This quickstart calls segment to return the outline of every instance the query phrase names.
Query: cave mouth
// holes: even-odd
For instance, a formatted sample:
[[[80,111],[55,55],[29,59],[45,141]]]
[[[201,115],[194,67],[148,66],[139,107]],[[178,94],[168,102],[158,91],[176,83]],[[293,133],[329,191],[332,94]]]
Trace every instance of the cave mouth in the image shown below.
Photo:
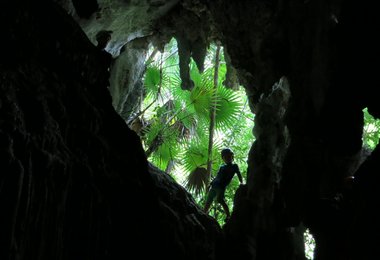
[[[239,167],[245,183],[247,178],[247,159],[249,150],[255,138],[252,131],[254,124],[254,115],[250,110],[246,93],[242,86],[235,82],[231,85],[230,73],[228,65],[225,60],[224,49],[212,43],[207,51],[204,62],[203,72],[199,69],[196,62],[192,58],[189,64],[189,74],[194,86],[191,90],[181,89],[182,80],[180,74],[178,47],[177,41],[173,38],[162,51],[152,46],[147,53],[145,62],[146,68],[142,78],[144,89],[139,103],[126,120],[130,128],[139,135],[149,161],[154,165],[171,176],[191,194],[199,206],[203,207],[207,188],[210,182],[216,175],[220,166],[223,162],[220,155],[222,149],[228,147],[234,152],[234,161]],[[233,178],[225,193],[225,199],[231,211],[233,208],[233,200],[235,192],[239,185],[239,178]],[[224,223],[225,216],[222,207],[214,204],[209,213],[221,224]],[[211,175],[207,171],[207,161],[211,161]],[[211,123],[211,112],[214,108],[215,114],[215,121]],[[210,141],[212,153],[209,155]]]

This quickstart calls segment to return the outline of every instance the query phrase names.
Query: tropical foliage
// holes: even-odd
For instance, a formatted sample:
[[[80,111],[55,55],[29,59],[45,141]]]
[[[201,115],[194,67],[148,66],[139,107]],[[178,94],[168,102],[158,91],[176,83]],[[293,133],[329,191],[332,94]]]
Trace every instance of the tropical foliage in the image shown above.
[[[246,170],[246,158],[250,147],[254,139],[252,134],[253,122],[253,115],[249,110],[244,90],[234,91],[222,85],[226,74],[226,66],[223,55],[220,56],[220,64],[218,68],[218,85],[214,87],[214,80],[215,66],[214,62],[216,46],[211,46],[205,64],[205,71],[201,74],[193,60],[190,65],[190,75],[195,87],[190,91],[180,89],[181,81],[179,74],[178,59],[176,43],[173,39],[167,47],[165,52],[161,53],[157,52],[156,56],[149,60],[144,79],[146,91],[145,99],[138,117],[144,124],[140,133],[148,159],[158,167],[170,174],[193,194],[197,201],[202,205],[207,185],[216,173],[221,163],[220,152],[223,147],[230,147],[235,153],[235,160],[239,165],[244,177]],[[208,147],[210,135],[210,109],[213,104],[216,108],[215,121],[215,133],[212,143],[212,169],[211,176],[207,175]],[[232,207],[233,195],[238,185],[238,181],[234,179],[226,193],[226,202]],[[221,216],[219,209],[214,208],[215,216]]]
[[[221,62],[218,68],[218,84],[215,89],[214,82],[215,65],[214,60],[216,46],[211,46],[206,59],[204,72],[200,73],[194,61],[190,65],[190,74],[195,86],[190,92],[180,89],[181,81],[179,74],[178,59],[176,42],[172,40],[163,53],[153,50],[147,65],[144,81],[146,91],[145,99],[138,117],[143,122],[143,128],[140,134],[147,154],[150,161],[173,176],[180,183],[190,191],[199,203],[203,205],[207,185],[216,173],[222,162],[220,156],[220,150],[225,147],[231,148],[235,154],[235,161],[239,166],[245,179],[247,154],[254,139],[252,132],[254,115],[249,110],[244,90],[233,91],[222,85],[226,74],[226,65],[222,54],[220,58]],[[376,120],[364,109],[363,145],[373,149],[378,144],[380,136],[380,121]],[[215,130],[212,152],[212,170],[211,177],[207,175],[208,150],[210,117],[210,107],[216,103]],[[239,184],[235,177],[226,192],[226,202],[232,209],[234,193]],[[217,204],[211,210],[211,214],[221,222],[223,217],[222,211]]]
[[[311,233],[310,233],[309,229],[306,229],[304,233],[304,237],[305,253],[305,257],[308,259],[314,259],[314,255],[315,247],[316,245],[315,240]]]
[[[362,136],[363,141],[363,145],[372,150],[374,149],[379,142],[380,136],[380,120],[376,120],[373,116],[370,115],[367,108],[366,107],[363,111],[364,115],[364,119],[363,138]]]

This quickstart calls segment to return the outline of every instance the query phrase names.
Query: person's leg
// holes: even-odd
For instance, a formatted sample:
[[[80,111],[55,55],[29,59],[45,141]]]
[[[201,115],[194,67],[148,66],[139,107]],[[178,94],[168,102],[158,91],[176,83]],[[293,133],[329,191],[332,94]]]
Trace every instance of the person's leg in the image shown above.
[[[217,197],[217,201],[221,204],[226,215],[226,219],[229,219],[230,215],[230,212],[228,206],[225,201],[224,198],[225,189],[220,189],[219,191],[218,189]]]
[[[207,196],[204,208],[204,210],[207,214],[208,212],[210,207],[216,195],[216,190],[213,188],[211,188]]]
[[[208,200],[207,199],[204,207],[204,210],[207,214],[208,212],[212,202]]]
[[[230,218],[230,214],[228,206],[224,200],[225,199],[219,201],[219,202],[222,206],[224,210],[226,215],[226,219],[229,219]]]

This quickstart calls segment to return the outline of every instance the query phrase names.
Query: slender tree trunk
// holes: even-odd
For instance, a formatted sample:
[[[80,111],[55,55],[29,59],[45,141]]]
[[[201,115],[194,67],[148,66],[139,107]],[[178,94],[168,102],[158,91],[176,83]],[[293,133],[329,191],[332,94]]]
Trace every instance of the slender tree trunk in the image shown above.
[[[166,174],[167,172],[169,175],[174,168],[175,164],[174,160],[169,160],[169,161],[165,170]]]
[[[147,60],[145,66],[147,66],[151,63],[152,63],[153,60],[155,56],[158,52],[159,51],[157,47],[156,47],[151,54]]]
[[[160,66],[159,71],[160,75],[159,84],[157,95],[157,100],[160,96],[162,100],[161,92],[162,86],[163,69],[163,64],[162,59],[163,57],[163,53],[161,53],[160,60]]]
[[[212,94],[213,95],[211,103],[210,114],[209,136],[208,152],[207,171],[208,181],[210,180],[212,168],[212,156],[213,142],[215,125],[216,107],[216,103],[215,96],[217,92],[218,82],[219,69],[220,57],[220,46],[221,45],[217,44],[217,48],[215,53],[215,57],[214,78],[214,84],[213,86],[214,90]]]

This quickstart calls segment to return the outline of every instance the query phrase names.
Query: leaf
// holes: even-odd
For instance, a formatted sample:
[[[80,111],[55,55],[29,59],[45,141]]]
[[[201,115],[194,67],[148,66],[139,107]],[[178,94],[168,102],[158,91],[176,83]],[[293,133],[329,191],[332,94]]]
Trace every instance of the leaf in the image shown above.
[[[178,145],[169,140],[166,140],[152,155],[152,162],[157,166],[162,169],[165,169],[170,160],[175,160],[178,155],[179,151],[179,149]]]
[[[208,184],[208,180],[207,171],[205,168],[201,167],[197,167],[188,175],[187,180],[185,185],[187,189],[194,192],[196,196],[198,196],[204,192]]]
[[[208,134],[203,133],[202,135],[198,136],[198,138],[194,138],[190,140],[185,146],[184,152],[181,155],[182,160],[181,160],[185,170],[189,173],[193,171],[198,167],[202,167],[207,168],[208,144]],[[214,142],[213,155],[213,172],[215,173],[221,161],[220,156],[221,144],[218,142]]]
[[[380,136],[380,120],[375,119],[370,113],[369,113],[367,108],[363,109],[364,120],[363,135],[362,140],[363,138],[363,144],[371,149],[373,149],[378,145]]]
[[[144,86],[146,87],[147,93],[148,94],[157,93],[160,81],[160,71],[159,67],[153,65],[148,67],[145,73]]]
[[[209,119],[209,114],[211,103],[211,99],[213,91],[212,88],[208,88],[203,86],[198,86],[196,85],[192,90],[190,94],[190,102],[187,106],[193,106],[194,111],[196,112],[199,117],[201,117]]]
[[[242,102],[238,94],[234,90],[228,89],[221,85],[219,85],[217,90],[216,107],[217,111],[216,112],[216,128],[223,130],[229,129],[234,127],[238,120],[241,113],[242,106]]]
[[[194,139],[189,142],[182,156],[183,160],[182,160],[184,167],[187,172],[191,172],[200,167],[206,167],[207,163],[207,142],[202,142],[202,141],[198,139]]]

